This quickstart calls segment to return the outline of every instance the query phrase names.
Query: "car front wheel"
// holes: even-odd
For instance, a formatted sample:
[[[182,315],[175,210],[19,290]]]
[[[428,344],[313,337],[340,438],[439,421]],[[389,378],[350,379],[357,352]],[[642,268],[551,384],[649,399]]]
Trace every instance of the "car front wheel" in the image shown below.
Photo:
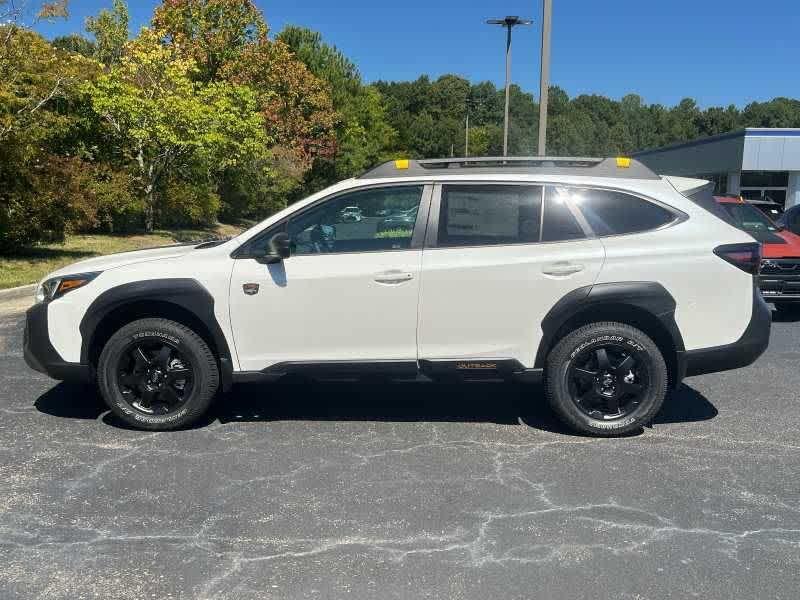
[[[559,341],[548,357],[546,378],[548,401],[564,423],[582,433],[605,437],[625,435],[639,430],[650,422],[660,409],[667,393],[668,377],[665,361],[657,345],[646,335],[636,328],[621,323],[606,322],[586,325],[570,333]]]
[[[195,421],[207,411],[219,385],[219,371],[215,357],[204,340],[192,330],[182,324],[165,319],[149,318],[136,321],[124,326],[111,337],[103,349],[98,364],[98,383],[102,396],[113,413],[128,424],[145,430],[169,430],[184,427]]]

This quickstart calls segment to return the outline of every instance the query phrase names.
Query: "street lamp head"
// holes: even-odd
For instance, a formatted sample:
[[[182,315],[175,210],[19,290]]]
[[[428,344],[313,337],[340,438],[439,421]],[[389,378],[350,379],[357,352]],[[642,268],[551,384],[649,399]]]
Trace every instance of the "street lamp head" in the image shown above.
[[[518,16],[507,16],[503,18],[488,19],[486,22],[487,24],[496,25],[500,25],[506,27],[513,27],[523,25],[531,25],[533,21],[529,19],[522,18]]]

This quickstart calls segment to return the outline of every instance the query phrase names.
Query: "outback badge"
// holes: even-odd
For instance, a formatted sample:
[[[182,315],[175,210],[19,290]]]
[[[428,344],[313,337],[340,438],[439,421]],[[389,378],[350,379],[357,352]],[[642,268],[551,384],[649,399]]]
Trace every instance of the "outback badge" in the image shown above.
[[[259,284],[255,283],[244,283],[243,286],[243,290],[246,295],[254,295],[258,293],[259,289]]]

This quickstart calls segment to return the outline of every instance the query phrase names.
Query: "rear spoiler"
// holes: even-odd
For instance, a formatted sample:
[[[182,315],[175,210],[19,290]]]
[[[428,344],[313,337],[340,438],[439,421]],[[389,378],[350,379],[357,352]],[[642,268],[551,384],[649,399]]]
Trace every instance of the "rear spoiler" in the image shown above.
[[[691,197],[699,192],[704,191],[705,188],[709,188],[709,191],[713,192],[713,182],[700,179],[671,176],[663,176],[678,192],[687,197]]]
[[[670,176],[663,177],[681,194],[694,203],[732,226],[739,228],[733,221],[729,214],[718,204],[714,197],[714,183],[706,180],[690,178]]]

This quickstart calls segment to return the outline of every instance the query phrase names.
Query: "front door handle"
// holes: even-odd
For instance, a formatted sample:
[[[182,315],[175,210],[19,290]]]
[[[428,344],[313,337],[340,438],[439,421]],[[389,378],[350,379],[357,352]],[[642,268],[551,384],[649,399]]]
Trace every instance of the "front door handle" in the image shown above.
[[[413,280],[413,273],[396,270],[391,270],[376,274],[374,278],[375,282],[388,285],[395,285],[404,283]]]
[[[544,266],[542,272],[546,275],[561,277],[572,275],[581,272],[585,269],[584,265],[570,262],[557,262]]]

